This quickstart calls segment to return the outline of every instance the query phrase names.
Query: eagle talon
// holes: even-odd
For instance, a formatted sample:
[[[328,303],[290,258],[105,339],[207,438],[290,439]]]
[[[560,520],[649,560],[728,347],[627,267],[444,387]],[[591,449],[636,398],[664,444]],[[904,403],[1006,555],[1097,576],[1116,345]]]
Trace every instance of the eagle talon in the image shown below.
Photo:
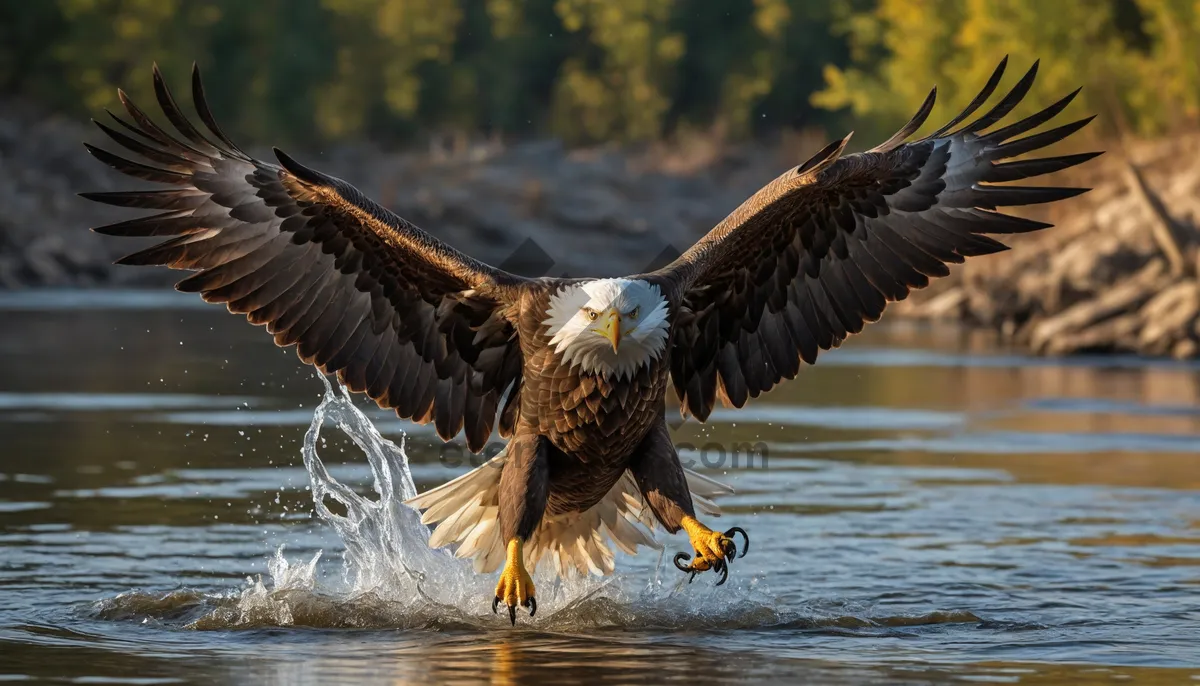
[[[728,581],[728,565],[725,559],[719,557],[712,561],[700,555],[688,565],[681,564],[691,559],[691,554],[680,552],[675,555],[673,562],[678,570],[689,573],[688,584],[692,583],[698,573],[711,570],[720,575],[720,580],[714,585],[719,586]]]
[[[692,556],[684,552],[678,552],[673,559],[673,562],[677,569],[686,573],[690,573],[688,580],[689,585],[693,581],[700,570],[695,569],[692,564],[686,565],[682,564],[682,562],[690,560]]]
[[[736,557],[745,557],[749,549],[749,538],[747,532],[743,529],[739,527],[733,527],[723,533],[727,539],[732,539],[735,534],[740,534],[744,540],[744,545],[740,554]],[[736,553],[737,550],[736,545],[732,540],[728,540],[732,547],[732,551]],[[732,560],[734,556],[730,555],[728,559]]]
[[[496,613],[501,602],[507,607],[510,623],[515,626],[518,606],[528,608],[531,618],[536,612],[535,588],[531,577],[524,565],[522,550],[522,541],[518,538],[514,538],[509,543],[506,563],[496,587],[495,594],[492,604],[493,613]]]
[[[727,582],[729,574],[729,563],[738,557],[744,557],[749,548],[749,538],[746,532],[739,527],[734,527],[723,533],[711,530],[693,518],[685,517],[681,525],[688,533],[695,551],[695,558],[684,552],[676,554],[673,561],[677,569],[691,573],[689,584],[697,573],[712,570],[718,575],[719,579],[715,585],[720,586]],[[745,542],[739,555],[737,543],[731,537],[741,534]],[[683,562],[692,560],[686,567]]]
[[[682,562],[687,561],[691,559],[691,555],[685,552],[679,552],[674,556],[673,562],[677,569],[684,572],[693,571],[690,565],[683,565]]]
[[[720,580],[714,585],[717,586],[723,585],[728,579],[728,567],[727,562],[723,559],[718,558],[713,567],[714,571],[721,576]]]

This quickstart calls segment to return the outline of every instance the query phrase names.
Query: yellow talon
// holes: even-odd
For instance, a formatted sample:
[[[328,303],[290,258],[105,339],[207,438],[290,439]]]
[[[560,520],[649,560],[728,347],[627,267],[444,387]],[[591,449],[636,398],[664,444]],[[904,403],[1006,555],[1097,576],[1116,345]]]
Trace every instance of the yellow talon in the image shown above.
[[[513,538],[508,542],[506,563],[496,587],[492,608],[495,614],[500,603],[504,602],[508,609],[511,623],[515,626],[516,618],[516,609],[518,605],[529,608],[531,617],[535,614],[537,607],[535,596],[535,587],[531,577],[524,565],[521,539]]]
[[[735,527],[725,532],[713,531],[691,516],[686,516],[681,520],[681,525],[687,533],[697,556],[686,567],[681,563],[690,557],[685,553],[677,554],[674,561],[676,567],[682,571],[691,573],[693,579],[696,573],[713,570],[722,576],[716,585],[724,584],[728,577],[728,562],[732,561],[737,554],[737,546],[731,537],[736,533],[740,533],[745,539],[745,545],[740,556],[744,556],[748,550],[749,540],[744,530]]]

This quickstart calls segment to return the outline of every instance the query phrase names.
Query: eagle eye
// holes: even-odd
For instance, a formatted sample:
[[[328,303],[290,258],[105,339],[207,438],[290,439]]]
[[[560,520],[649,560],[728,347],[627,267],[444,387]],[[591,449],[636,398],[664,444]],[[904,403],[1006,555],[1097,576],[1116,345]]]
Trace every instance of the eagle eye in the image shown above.
[[[589,308],[583,308],[584,313],[585,313],[589,320],[594,321],[598,318],[598,312]]]
[[[637,319],[639,315],[640,310],[640,306],[635,308],[629,312],[627,316],[633,319]]]

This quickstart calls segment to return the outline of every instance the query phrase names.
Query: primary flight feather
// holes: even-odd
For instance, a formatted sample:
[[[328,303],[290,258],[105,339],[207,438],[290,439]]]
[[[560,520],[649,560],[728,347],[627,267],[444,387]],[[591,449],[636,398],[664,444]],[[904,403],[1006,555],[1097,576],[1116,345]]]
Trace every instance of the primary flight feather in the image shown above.
[[[116,143],[146,160],[140,163],[89,145],[97,159],[128,175],[168,186],[164,189],[83,194],[96,202],[159,212],[94,229],[113,236],[161,236],[169,239],[121,259],[121,264],[162,265],[196,272],[176,285],[268,329],[279,346],[295,345],[300,358],[406,419],[433,424],[444,441],[463,433],[470,450],[480,451],[496,427],[509,444],[488,464],[412,500],[436,526],[431,545],[451,545],[484,573],[504,565],[492,605],[505,604],[514,623],[517,605],[537,610],[530,570],[543,560],[559,573],[612,573],[615,564],[609,542],[631,554],[640,546],[657,546],[652,529],[687,530],[696,556],[677,555],[676,566],[692,575],[713,569],[725,580],[743,530],[712,531],[696,515],[719,513],[711,499],[730,489],[681,466],[665,422],[665,395],[673,386],[685,413],[705,421],[718,401],[739,408],[880,317],[885,307],[970,257],[1006,249],[988,235],[1034,231],[1049,225],[1000,213],[997,208],[1058,201],[1087,189],[1005,184],[1078,165],[1099,153],[1012,160],[1060,141],[1087,124],[1089,118],[1026,136],[1065,109],[1075,92],[1034,115],[989,132],[1029,93],[1037,63],[995,105],[971,121],[1002,80],[1006,59],[962,113],[930,135],[909,141],[932,109],[935,91],[897,135],[866,153],[843,154],[848,138],[836,142],[762,188],[669,266],[619,279],[525,279],[474,260],[368,199],[355,188],[276,151],[277,165],[252,158],[221,132],[206,103],[198,70],[193,70],[192,99],[203,130],[182,113],[156,67],[153,75],[158,104],[176,132],[165,131],[119,91],[127,117],[96,124]]]

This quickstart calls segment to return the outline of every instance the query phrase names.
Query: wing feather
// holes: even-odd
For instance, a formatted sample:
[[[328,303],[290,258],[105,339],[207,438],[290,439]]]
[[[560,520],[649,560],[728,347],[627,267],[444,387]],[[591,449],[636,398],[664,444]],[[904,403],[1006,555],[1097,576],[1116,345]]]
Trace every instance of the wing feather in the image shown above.
[[[912,119],[887,141],[864,153],[842,156],[847,139],[835,142],[765,186],[673,263],[645,277],[657,279],[681,304],[671,356],[671,377],[685,413],[705,420],[718,398],[735,408],[798,372],[800,363],[814,363],[820,350],[832,348],[882,315],[889,301],[901,300],[969,257],[1003,251],[1005,245],[983,234],[1021,233],[1046,228],[1048,224],[1001,213],[1000,208],[1060,201],[1080,194],[1087,189],[1046,186],[1003,185],[1082,164],[1099,153],[1000,162],[1040,150],[1071,135],[1091,121],[1090,117],[1030,135],[1065,110],[1077,95],[1076,90],[1038,112],[988,133],[1021,103],[1037,78],[1037,61],[997,103],[972,120],[999,85],[1008,61],[1002,60],[981,91],[959,115],[927,137],[909,141],[931,111],[936,90],[932,91]]]
[[[520,382],[519,341],[508,311],[527,281],[469,258],[373,202],[350,184],[310,168],[277,150],[278,166],[247,156],[220,130],[207,103],[198,69],[193,69],[192,98],[200,124],[194,123],[177,103],[156,65],[152,71],[156,102],[175,133],[157,124],[122,91],[117,91],[127,118],[110,113],[117,127],[95,122],[108,139],[142,161],[89,145],[87,149],[96,159],[127,175],[174,188],[82,194],[89,199],[114,206],[150,209],[158,213],[96,228],[99,233],[129,237],[167,237],[165,241],[122,258],[122,264],[161,265],[195,272],[176,285],[180,291],[198,292],[205,301],[220,303],[270,332],[279,346],[295,345],[301,359],[339,377],[347,386],[418,422],[436,418],[440,436],[450,441],[466,424],[469,447],[478,451],[491,433],[502,393]]]

